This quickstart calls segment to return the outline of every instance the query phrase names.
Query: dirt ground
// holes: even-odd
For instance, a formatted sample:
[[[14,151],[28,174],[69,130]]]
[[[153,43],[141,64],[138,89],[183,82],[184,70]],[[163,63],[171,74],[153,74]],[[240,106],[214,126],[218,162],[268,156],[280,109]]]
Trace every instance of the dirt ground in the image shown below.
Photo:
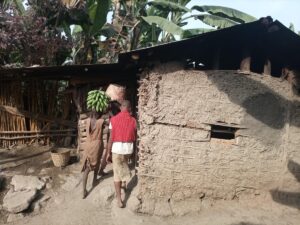
[[[300,225],[300,212],[298,209],[279,204],[275,202],[262,199],[252,199],[240,201],[236,200],[228,201],[217,201],[212,204],[207,204],[200,213],[193,213],[178,217],[160,217],[143,215],[134,213],[127,208],[119,210],[114,201],[103,199],[103,190],[113,190],[113,184],[111,166],[106,167],[109,173],[108,177],[100,178],[97,186],[93,190],[91,187],[91,176],[88,181],[88,189],[90,192],[86,199],[81,199],[81,176],[79,163],[73,163],[63,169],[54,167],[50,158],[49,148],[45,147],[32,147],[12,151],[0,150],[0,175],[6,178],[6,187],[0,191],[0,205],[5,194],[8,190],[11,177],[15,174],[32,175],[47,175],[52,177],[51,185],[47,186],[41,193],[51,197],[42,208],[37,211],[29,211],[25,213],[25,217],[9,224],[24,225],[24,224],[37,225],[89,225],[98,224],[107,225],[111,224],[118,225],[128,224],[155,225],[159,224],[166,225],[172,224],[176,225],[187,224],[216,225]],[[0,224],[6,224],[8,213],[0,209]],[[31,156],[34,150],[35,156]]]

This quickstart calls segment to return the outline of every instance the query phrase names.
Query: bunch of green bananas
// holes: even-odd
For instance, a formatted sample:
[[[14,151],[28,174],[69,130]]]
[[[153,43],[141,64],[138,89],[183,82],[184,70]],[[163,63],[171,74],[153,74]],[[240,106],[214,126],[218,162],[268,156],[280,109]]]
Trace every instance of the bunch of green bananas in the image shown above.
[[[108,106],[108,104],[110,100],[109,96],[106,95],[104,91],[98,90],[93,90],[88,92],[87,101],[87,109],[91,109],[101,113],[101,112],[105,112]]]

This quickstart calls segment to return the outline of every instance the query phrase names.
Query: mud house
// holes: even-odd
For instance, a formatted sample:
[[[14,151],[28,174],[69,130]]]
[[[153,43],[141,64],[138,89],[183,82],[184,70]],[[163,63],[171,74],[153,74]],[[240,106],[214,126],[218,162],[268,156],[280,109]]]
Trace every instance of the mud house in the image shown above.
[[[134,60],[145,68],[140,77],[138,108],[139,122],[139,155],[138,184],[141,203],[140,211],[144,213],[168,215],[201,209],[201,202],[207,199],[229,199],[250,198],[256,196],[267,197],[271,194],[274,200],[295,206],[300,197],[296,194],[300,186],[296,178],[299,177],[300,169],[293,162],[300,162],[300,117],[299,76],[297,72],[300,67],[300,37],[277,21],[273,22],[270,18],[263,18],[259,21],[197,36],[193,38],[156,47],[134,51],[121,56],[120,60]]]
[[[94,87],[105,86],[111,82],[125,85],[129,91],[129,98],[138,105],[137,115],[139,124],[138,139],[139,160],[138,165],[138,194],[141,204],[139,211],[145,213],[164,215],[183,213],[187,211],[200,209],[201,203],[209,199],[235,199],[259,196],[267,197],[271,194],[274,200],[295,206],[299,200],[297,194],[299,185],[296,178],[300,176],[300,169],[296,166],[300,161],[300,99],[299,95],[300,37],[277,21],[273,22],[271,18],[263,18],[258,21],[199,35],[189,39],[134,51],[119,55],[119,64],[28,68],[1,70],[1,128],[1,145],[14,143],[9,141],[39,138],[42,133],[47,131],[47,138],[54,134],[48,126],[55,124],[60,126],[52,130],[65,130],[75,136],[82,135],[80,122],[85,116],[84,99],[88,90]],[[14,90],[24,90],[24,81],[41,82],[45,80],[68,81],[73,96],[58,94],[64,92],[56,86],[53,93],[46,96],[67,96],[72,99],[68,105],[79,113],[73,118],[69,108],[65,113],[45,115],[50,106],[28,107],[34,103],[25,102],[21,92],[13,97]],[[35,96],[44,96],[47,91],[36,94],[37,88],[29,89]],[[30,128],[33,120],[41,121],[38,126]],[[18,119],[24,119],[23,126],[18,126]],[[44,87],[37,84],[38,89]],[[20,86],[14,88],[15,83]]]

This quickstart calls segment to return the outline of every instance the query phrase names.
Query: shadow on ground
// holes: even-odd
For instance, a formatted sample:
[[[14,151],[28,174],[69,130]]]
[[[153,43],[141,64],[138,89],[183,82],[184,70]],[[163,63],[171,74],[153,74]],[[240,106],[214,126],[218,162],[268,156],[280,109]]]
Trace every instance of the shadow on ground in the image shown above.
[[[113,176],[113,172],[111,171],[110,171],[106,173],[107,174],[103,176],[99,176],[101,177],[97,179],[95,185],[92,186],[90,190],[88,190],[87,196],[90,195],[90,194],[101,182],[102,181],[105,179],[107,179]],[[94,173],[93,171],[92,173]]]
[[[127,190],[125,195],[124,204],[126,205],[127,202],[130,197],[131,193],[136,186],[138,182],[138,179],[136,173],[132,178],[127,185]]]
[[[293,207],[299,209],[300,209],[300,192],[291,192],[276,190],[270,190],[271,194],[274,201],[278,202],[278,203]],[[289,160],[288,165],[288,169],[294,176],[297,180],[299,183],[300,181],[300,164],[297,163],[291,160]]]
[[[264,225],[262,224],[257,224],[246,222],[239,222],[241,223],[231,224],[234,225]]]

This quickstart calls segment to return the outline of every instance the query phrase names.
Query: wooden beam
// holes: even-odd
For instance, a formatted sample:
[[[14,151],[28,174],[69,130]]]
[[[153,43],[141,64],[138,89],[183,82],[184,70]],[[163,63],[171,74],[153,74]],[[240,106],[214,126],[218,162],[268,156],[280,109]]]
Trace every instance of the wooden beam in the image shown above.
[[[35,138],[52,137],[75,137],[78,135],[72,134],[48,134],[46,135],[33,135],[27,136],[11,137],[0,137],[0,140],[17,140],[28,139]]]
[[[12,134],[40,134],[44,133],[42,134],[49,133],[59,133],[74,132],[77,130],[73,129],[65,129],[63,130],[52,130],[36,131],[0,131],[0,135],[3,134],[9,134],[7,135]]]
[[[3,111],[4,111],[13,115],[18,116],[34,119],[42,121],[46,121],[69,127],[76,128],[77,128],[77,123],[72,121],[64,120],[50,117],[50,116],[45,115],[41,114],[37,114],[22,110],[20,110],[17,108],[9,106],[1,105],[0,106],[0,110]]]

